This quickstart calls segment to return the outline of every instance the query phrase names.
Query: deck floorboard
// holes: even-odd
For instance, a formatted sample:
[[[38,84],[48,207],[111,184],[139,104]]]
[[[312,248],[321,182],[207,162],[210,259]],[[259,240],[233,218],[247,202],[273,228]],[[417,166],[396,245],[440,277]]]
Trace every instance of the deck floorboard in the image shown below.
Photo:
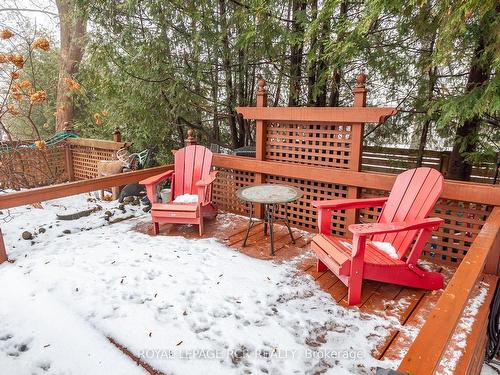
[[[247,246],[243,247],[243,242],[247,228],[247,218],[241,216],[224,214],[219,216],[214,220],[206,220],[204,238],[215,237],[236,250],[249,256],[265,260],[288,261],[300,257],[296,264],[297,270],[310,275],[325,292],[342,305],[348,308],[358,309],[365,313],[389,316],[397,319],[405,329],[401,330],[396,327],[390,331],[383,342],[372,354],[375,358],[401,359],[411,342],[408,332],[419,328],[427,315],[432,309],[442,292],[441,290],[432,292],[372,281],[363,281],[362,303],[355,307],[348,307],[347,302],[347,287],[330,271],[317,272],[315,258],[309,246],[312,237],[311,233],[293,230],[295,243],[292,242],[287,230],[283,225],[275,224],[275,257],[270,256],[269,235],[263,235],[263,223],[256,223],[251,229],[247,242]],[[189,238],[199,238],[197,226],[162,224],[160,228],[160,235],[179,235]],[[152,233],[152,225],[137,227],[137,231]],[[446,279],[452,274],[452,270],[446,269],[443,273]]]

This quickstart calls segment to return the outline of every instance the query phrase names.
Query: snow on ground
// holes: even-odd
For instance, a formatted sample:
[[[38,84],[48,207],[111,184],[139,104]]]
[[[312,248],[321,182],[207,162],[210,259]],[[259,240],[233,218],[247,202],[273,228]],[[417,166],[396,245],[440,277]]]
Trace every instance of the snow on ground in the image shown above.
[[[481,370],[481,375],[498,375],[500,372],[500,364],[494,363],[492,363],[488,364],[484,363]]]
[[[250,258],[212,239],[189,240],[181,237],[150,236],[131,230],[139,222],[150,221],[149,215],[109,225],[102,213],[117,204],[98,202],[104,209],[79,220],[64,222],[55,220],[55,212],[66,206],[68,212],[85,209],[88,204],[84,195],[43,203],[44,209],[22,207],[10,210],[8,223],[0,222],[13,263],[0,265],[0,285],[9,292],[0,299],[0,369],[7,365],[12,374],[52,373],[59,374],[140,373],[138,369],[106,340],[109,336],[155,368],[169,374],[228,373],[307,374],[326,370],[331,374],[372,373],[375,366],[396,367],[396,363],[376,361],[369,353],[386,337],[388,327],[399,324],[393,319],[364,314],[355,309],[345,309],[319,288],[310,276],[298,273],[293,263],[277,263]],[[116,209],[113,217],[144,214],[139,207],[126,206],[127,214]],[[40,227],[46,228],[46,232],[37,234],[33,241],[20,239],[22,230],[38,232]],[[109,371],[110,362],[117,366]]]
[[[10,266],[0,266],[0,283],[2,290],[0,309],[0,373],[13,375],[22,374],[144,374],[143,368],[138,367],[87,322],[68,308],[59,300],[24,276],[22,269]]]

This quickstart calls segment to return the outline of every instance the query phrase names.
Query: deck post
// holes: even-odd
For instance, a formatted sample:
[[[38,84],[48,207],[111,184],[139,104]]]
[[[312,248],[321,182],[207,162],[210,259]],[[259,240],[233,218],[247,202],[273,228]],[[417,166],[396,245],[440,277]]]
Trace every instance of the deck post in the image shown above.
[[[364,128],[364,123],[351,123],[351,147],[349,161],[349,169],[357,172],[361,170],[362,155]],[[366,105],[367,90],[365,87],[366,76],[364,73],[360,73],[356,78],[356,85],[353,91],[354,95],[353,107],[365,107]],[[347,237],[353,236],[347,230],[348,225],[353,224],[358,222],[359,214],[359,210],[349,210],[346,212],[345,233]],[[360,187],[348,186],[347,191],[347,198],[352,199],[360,198],[361,192]]]
[[[0,227],[0,264],[8,260],[7,253],[6,255],[6,250],[3,238],[3,235]]]
[[[69,181],[74,181],[74,174],[73,161],[73,157],[71,147],[66,141],[65,150],[65,159],[66,169]]]
[[[65,165],[67,173],[68,179],[68,181],[74,181],[74,175],[73,156],[72,152],[71,145],[67,140],[64,141],[65,149]],[[65,122],[64,132],[72,132],[74,131],[70,123],[69,122]]]
[[[121,136],[121,132],[119,128],[117,127],[116,127],[113,132],[112,135],[113,141],[116,142],[121,142],[122,138]]]
[[[267,129],[267,125],[266,121],[262,120],[256,120],[256,160],[263,161],[266,159],[266,151]],[[267,100],[266,81],[263,79],[259,79],[258,84],[258,88],[256,102],[256,107],[267,107]],[[258,218],[263,218],[264,211],[263,210],[263,206],[259,204],[254,206],[255,208],[254,216]],[[266,179],[264,174],[260,173],[255,173],[255,184],[259,184],[264,183]]]
[[[194,134],[192,129],[188,129],[187,133],[187,137],[185,140],[185,146],[196,145],[197,143],[193,135]]]

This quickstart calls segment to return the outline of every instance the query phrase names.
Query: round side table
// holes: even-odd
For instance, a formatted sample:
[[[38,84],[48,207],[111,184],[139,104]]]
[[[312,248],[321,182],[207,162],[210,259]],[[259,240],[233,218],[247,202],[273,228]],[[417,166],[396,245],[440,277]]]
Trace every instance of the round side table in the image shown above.
[[[274,219],[274,214],[279,205],[284,205],[285,214],[282,220],[285,224],[288,230],[292,243],[295,243],[288,219],[288,203],[295,201],[303,196],[303,192],[299,189],[292,186],[276,184],[260,184],[241,188],[236,192],[239,199],[250,204],[249,216],[249,220],[247,229],[243,244],[245,246],[251,229],[258,220],[254,220],[253,215],[253,210],[254,204],[264,204],[264,234],[267,235],[267,228],[269,225],[270,241],[271,255],[275,254],[274,243],[273,223],[277,220]]]

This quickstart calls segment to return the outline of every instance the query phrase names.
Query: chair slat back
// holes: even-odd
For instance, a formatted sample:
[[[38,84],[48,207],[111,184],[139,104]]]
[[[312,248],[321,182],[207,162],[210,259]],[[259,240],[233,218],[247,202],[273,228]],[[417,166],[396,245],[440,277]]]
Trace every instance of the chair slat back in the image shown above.
[[[197,145],[191,145],[177,151],[175,154],[175,176],[174,197],[175,197],[185,194],[198,194],[196,183],[209,175],[212,165],[213,154],[210,150],[203,146]]]
[[[424,167],[409,170],[399,175],[398,176],[390,193],[389,198],[384,207],[378,219],[379,223],[404,222],[402,221],[410,222],[427,217],[432,210],[443,190],[443,177],[441,173],[435,169]],[[375,235],[372,237],[372,241],[390,242],[397,251],[399,258],[403,258],[414,241],[417,231],[413,230],[387,234]]]

